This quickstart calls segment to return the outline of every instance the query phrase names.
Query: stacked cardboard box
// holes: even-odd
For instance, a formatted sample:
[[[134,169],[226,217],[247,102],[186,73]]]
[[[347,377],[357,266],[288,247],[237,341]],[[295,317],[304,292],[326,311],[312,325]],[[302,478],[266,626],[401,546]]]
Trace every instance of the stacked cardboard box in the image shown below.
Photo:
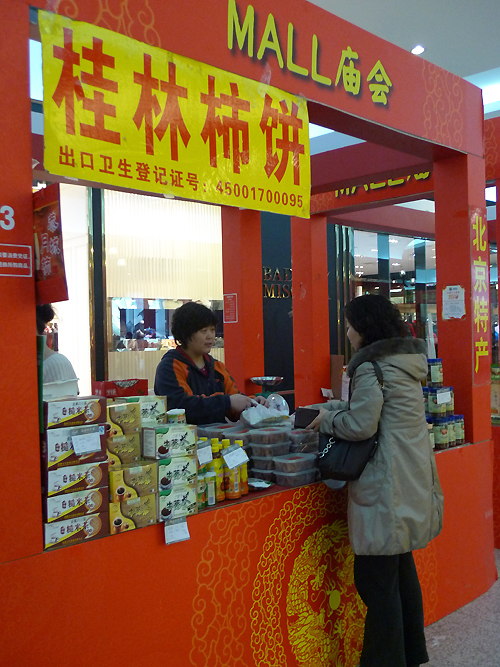
[[[76,397],[54,399],[44,402],[44,429],[41,440],[44,529],[44,549],[51,549],[55,547],[71,545],[109,534],[107,457],[106,446],[106,400],[100,396]]]

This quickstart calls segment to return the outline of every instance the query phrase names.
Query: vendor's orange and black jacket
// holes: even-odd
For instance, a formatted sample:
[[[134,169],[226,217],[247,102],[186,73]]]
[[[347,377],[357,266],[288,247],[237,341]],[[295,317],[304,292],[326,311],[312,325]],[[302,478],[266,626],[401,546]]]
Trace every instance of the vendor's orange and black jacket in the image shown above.
[[[167,396],[167,410],[179,408],[185,409],[187,424],[202,424],[226,421],[226,416],[237,420],[237,415],[231,411],[230,396],[239,392],[233,379],[222,362],[214,359],[211,355],[204,355],[206,363],[205,372],[197,366],[181,348],[178,347],[167,352],[160,361],[156,371],[154,389],[156,396]]]

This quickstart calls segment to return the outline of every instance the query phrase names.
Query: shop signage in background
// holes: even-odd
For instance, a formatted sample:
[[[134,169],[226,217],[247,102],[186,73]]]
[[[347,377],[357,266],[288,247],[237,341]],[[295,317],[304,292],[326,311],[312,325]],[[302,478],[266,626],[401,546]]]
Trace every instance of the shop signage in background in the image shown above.
[[[35,258],[36,303],[41,304],[63,301],[68,299],[68,295],[64,263],[60,208],[59,184],[55,183],[39,190],[33,194]]]
[[[490,324],[489,261],[489,248],[487,230],[487,220],[486,211],[483,207],[471,208],[470,222],[471,226],[471,288],[473,310],[472,312],[473,352],[474,356],[473,363],[474,372],[473,377],[473,384],[484,384],[490,382],[490,347],[491,343]]]
[[[303,217],[309,217],[310,183],[309,132],[306,100],[269,86],[148,45],[102,28],[40,10],[39,15],[43,59],[45,148],[44,165],[49,172],[77,179],[189,199]]]
[[[340,209],[403,197],[423,194],[434,191],[434,178],[431,172],[427,171],[379,182],[371,182],[333,190],[329,192],[311,196],[311,214],[329,210]]]
[[[283,268],[281,271],[278,267],[274,270],[270,267],[263,266],[263,298],[292,298],[292,268]]]

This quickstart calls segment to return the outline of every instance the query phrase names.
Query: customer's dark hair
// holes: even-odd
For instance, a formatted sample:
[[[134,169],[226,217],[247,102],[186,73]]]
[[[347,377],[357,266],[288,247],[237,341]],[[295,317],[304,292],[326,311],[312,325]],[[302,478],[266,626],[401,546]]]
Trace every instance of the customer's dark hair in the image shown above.
[[[385,296],[368,294],[354,299],[345,306],[344,314],[348,322],[361,337],[363,347],[379,340],[391,338],[405,338],[408,334],[407,328],[398,309]]]
[[[203,328],[217,325],[218,319],[212,310],[201,304],[196,302],[188,302],[175,310],[172,319],[171,330],[175,340],[183,347],[186,347],[192,335]]]
[[[37,331],[38,335],[43,335],[47,323],[53,320],[55,316],[55,312],[51,304],[44,304],[42,305],[36,305],[36,321]]]

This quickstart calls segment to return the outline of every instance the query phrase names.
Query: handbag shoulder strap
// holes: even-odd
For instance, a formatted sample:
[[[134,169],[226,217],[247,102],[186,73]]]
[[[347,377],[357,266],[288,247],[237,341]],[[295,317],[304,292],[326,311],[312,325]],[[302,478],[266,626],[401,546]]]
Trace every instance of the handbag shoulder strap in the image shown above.
[[[376,361],[371,361],[379,384],[382,390],[384,383],[382,371],[379,365]],[[350,404],[351,397],[352,393],[352,383],[354,376],[349,380],[349,396],[348,403]]]

